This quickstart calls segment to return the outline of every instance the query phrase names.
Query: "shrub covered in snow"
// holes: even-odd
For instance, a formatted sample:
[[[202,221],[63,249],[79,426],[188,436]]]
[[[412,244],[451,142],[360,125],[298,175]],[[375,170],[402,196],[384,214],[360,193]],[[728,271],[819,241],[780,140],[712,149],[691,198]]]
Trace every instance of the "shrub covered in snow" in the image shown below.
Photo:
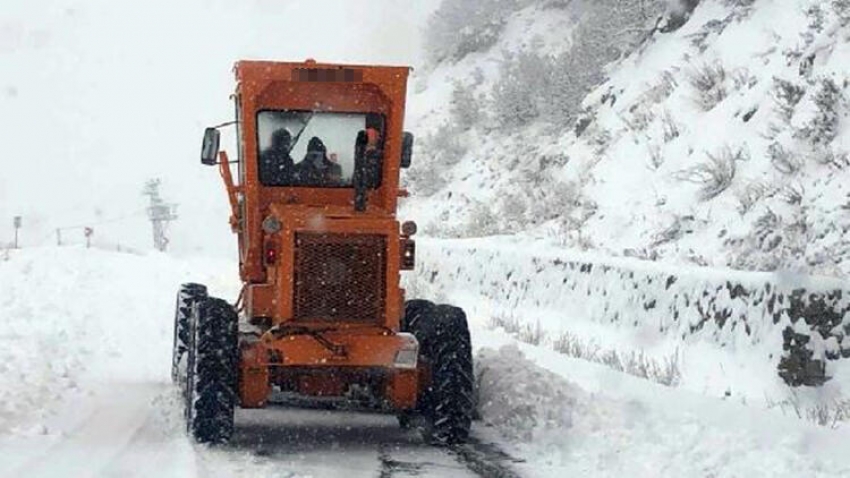
[[[472,88],[458,81],[454,81],[450,104],[450,115],[454,126],[459,130],[464,131],[469,129],[475,125],[480,120],[482,113],[482,106],[483,98],[476,97]]]
[[[738,162],[748,159],[748,152],[743,148],[733,149],[727,145],[717,154],[707,153],[707,161],[677,173],[680,179],[700,185],[700,197],[703,201],[715,198],[731,186],[736,174]]]
[[[534,53],[524,51],[514,55],[506,55],[500,66],[500,78],[494,85],[492,92],[493,104],[497,123],[504,128],[514,128],[526,125],[540,116],[541,110],[550,90],[549,84],[553,66],[551,60]]]
[[[797,131],[797,136],[808,141],[815,148],[821,148],[829,146],[838,135],[840,120],[839,110],[843,105],[845,100],[843,92],[831,78],[822,78],[819,83],[819,87],[814,99],[815,113],[808,123]]]
[[[484,50],[496,43],[503,28],[507,17],[516,7],[516,0],[443,0],[428,22],[425,32],[425,45],[428,58],[434,63],[446,60],[458,60],[470,53]]]
[[[789,81],[779,78],[774,78],[774,83],[773,96],[776,107],[782,118],[787,121],[791,119],[797,105],[804,96],[806,91],[805,87],[801,86]]]
[[[688,80],[690,84],[696,92],[696,100],[701,107],[707,111],[712,109],[718,104],[725,99],[727,95],[726,78],[726,71],[722,64],[718,63],[712,64],[704,64],[693,69],[688,76]]]

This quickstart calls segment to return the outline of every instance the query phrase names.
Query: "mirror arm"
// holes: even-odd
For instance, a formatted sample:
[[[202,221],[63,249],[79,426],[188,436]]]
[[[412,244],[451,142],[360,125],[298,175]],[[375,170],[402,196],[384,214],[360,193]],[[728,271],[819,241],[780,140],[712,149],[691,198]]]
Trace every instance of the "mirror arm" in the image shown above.
[[[234,184],[231,171],[229,166],[230,162],[227,154],[224,150],[219,153],[219,170],[222,178],[225,184],[226,189],[231,208],[231,214],[230,223],[233,231],[238,231],[238,212],[239,210],[237,194],[237,188]]]

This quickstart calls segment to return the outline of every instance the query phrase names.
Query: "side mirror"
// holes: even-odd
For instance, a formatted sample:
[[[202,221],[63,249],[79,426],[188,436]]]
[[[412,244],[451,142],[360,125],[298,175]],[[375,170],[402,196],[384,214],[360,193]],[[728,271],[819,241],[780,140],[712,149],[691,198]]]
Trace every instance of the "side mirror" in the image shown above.
[[[215,128],[205,128],[202,146],[201,159],[202,164],[209,165],[217,165],[220,141],[220,132]]]
[[[414,135],[409,132],[404,132],[403,136],[401,157],[400,166],[402,168],[409,168],[411,164],[412,160],[413,149],[414,139]]]

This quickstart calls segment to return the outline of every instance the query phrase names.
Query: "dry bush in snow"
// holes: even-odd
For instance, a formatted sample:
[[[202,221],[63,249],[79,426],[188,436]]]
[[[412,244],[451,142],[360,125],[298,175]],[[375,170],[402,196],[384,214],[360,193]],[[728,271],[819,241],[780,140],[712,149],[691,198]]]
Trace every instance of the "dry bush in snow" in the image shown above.
[[[637,133],[645,131],[654,120],[654,116],[651,109],[640,103],[632,106],[627,114],[620,116],[621,120],[626,124],[631,131]]]
[[[668,143],[679,137],[681,133],[679,126],[669,111],[670,110],[665,109],[661,116],[664,142]]]
[[[814,101],[816,112],[812,119],[803,127],[796,132],[795,136],[806,140],[815,148],[829,146],[838,135],[840,124],[839,108],[843,106],[845,100],[843,92],[832,78],[822,78],[820,82],[820,86],[815,96]]]
[[[657,171],[663,165],[664,161],[663,153],[662,148],[656,145],[649,145],[648,148],[649,168],[653,171]]]
[[[546,335],[538,321],[534,324],[530,324],[522,322],[514,315],[496,315],[490,318],[490,328],[501,328],[508,334],[513,336],[522,342],[534,345],[540,345],[546,340]]]
[[[697,92],[697,102],[705,111],[709,111],[725,99],[727,95],[726,82],[726,71],[722,64],[718,63],[712,64],[704,64],[690,71],[687,77],[690,84]]]
[[[660,362],[641,352],[622,353],[615,350],[604,350],[597,343],[584,341],[579,337],[565,330],[553,342],[553,350],[568,356],[605,365],[612,369],[668,386],[677,385],[681,379],[680,361],[678,353],[668,357]]]
[[[796,270],[801,272],[810,270],[810,265],[806,263],[806,251],[813,238],[813,231],[804,208],[799,207],[785,219],[769,209],[754,222],[752,229],[735,248],[735,256],[730,259],[730,266],[740,269],[764,271],[774,271],[779,269]],[[799,189],[797,193],[803,194]]]
[[[799,171],[803,165],[803,161],[792,151],[787,149],[778,142],[773,142],[768,147],[768,154],[771,160],[771,163],[776,170],[787,175],[793,175]]]
[[[700,198],[705,201],[715,198],[731,186],[734,180],[737,169],[737,162],[747,160],[749,156],[744,148],[733,149],[726,145],[718,154],[707,153],[708,161],[677,173],[679,179],[700,185]]]
[[[756,204],[769,194],[770,189],[765,183],[754,181],[749,183],[743,188],[736,193],[738,201],[738,212],[743,216],[753,209]]]
[[[792,82],[779,78],[774,78],[773,99],[780,116],[787,122],[792,118],[796,107],[803,97],[806,91],[804,87],[797,85]]]
[[[789,397],[778,402],[766,399],[768,409],[779,408],[783,414],[795,416],[800,420],[804,420],[817,425],[834,429],[839,428],[843,422],[850,421],[850,399],[844,399],[840,398],[832,400],[830,403],[819,403],[807,405],[803,404],[799,396],[792,390]]]
[[[784,186],[777,191],[777,196],[789,205],[799,205],[802,203],[805,193],[805,189],[802,184],[794,185],[789,184]]]

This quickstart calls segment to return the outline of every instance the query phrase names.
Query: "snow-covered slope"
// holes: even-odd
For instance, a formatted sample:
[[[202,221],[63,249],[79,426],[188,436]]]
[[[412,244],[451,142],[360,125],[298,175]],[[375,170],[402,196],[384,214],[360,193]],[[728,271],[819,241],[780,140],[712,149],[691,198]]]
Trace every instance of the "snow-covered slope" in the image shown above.
[[[846,232],[850,227],[847,206],[850,134],[847,63],[850,53],[847,2],[796,0],[764,0],[744,2],[702,0],[686,24],[673,32],[654,31],[633,53],[607,66],[607,79],[587,96],[574,122],[560,123],[541,117],[523,126],[500,127],[494,93],[506,52],[515,56],[522,51],[544,57],[570,50],[572,33],[583,20],[579,2],[528,2],[508,16],[496,42],[489,48],[439,63],[420,75],[413,91],[414,122],[420,130],[419,164],[411,171],[413,190],[428,197],[410,201],[406,213],[422,222],[431,235],[468,236],[507,233],[544,238],[555,244],[664,261],[755,270],[789,269],[844,277],[850,269]],[[478,99],[474,120],[456,112],[468,96]]]

